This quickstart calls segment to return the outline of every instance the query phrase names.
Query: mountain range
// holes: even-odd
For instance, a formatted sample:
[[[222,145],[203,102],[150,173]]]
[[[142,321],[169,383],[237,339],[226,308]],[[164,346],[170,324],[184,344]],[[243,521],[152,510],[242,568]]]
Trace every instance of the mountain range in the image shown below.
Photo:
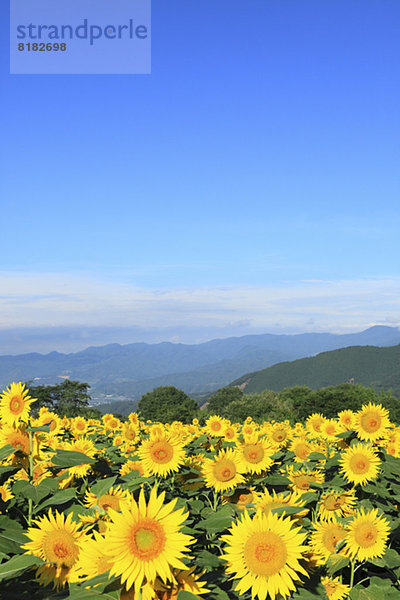
[[[313,357],[300,359],[290,362],[283,362],[257,372],[245,374],[230,385],[238,386],[246,393],[258,393],[266,389],[278,392],[287,387],[306,386],[315,389],[338,385],[342,383],[354,383],[374,388],[376,391],[392,389],[393,394],[400,397],[400,345],[388,347],[364,346],[354,346],[321,353]]]
[[[194,396],[206,394],[239,378],[244,374],[267,368],[275,364],[312,356],[322,352],[353,346],[393,346],[400,343],[400,329],[393,327],[375,326],[358,333],[347,334],[309,333],[291,335],[265,334],[217,339],[199,344],[177,344],[166,342],[156,344],[136,343],[122,345],[112,344],[96,347],[92,346],[82,351],[68,354],[53,352],[48,354],[32,353],[12,356],[0,355],[0,385],[2,389],[13,381],[32,381],[36,384],[54,384],[65,378],[90,383],[94,403],[109,402],[115,400],[138,400],[144,393],[162,385],[173,385]]]

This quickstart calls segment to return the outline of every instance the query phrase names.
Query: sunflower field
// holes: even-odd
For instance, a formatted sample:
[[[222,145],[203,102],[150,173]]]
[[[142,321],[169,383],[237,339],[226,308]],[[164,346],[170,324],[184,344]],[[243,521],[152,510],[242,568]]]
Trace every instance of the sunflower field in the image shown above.
[[[234,600],[326,599],[331,600],[400,600],[400,427],[390,422],[387,411],[379,404],[367,404],[357,412],[342,410],[334,420],[314,413],[304,423],[276,422],[255,423],[249,418],[241,425],[211,415],[202,426],[195,418],[192,424],[142,422],[134,412],[125,423],[108,413],[101,419],[63,418],[43,407],[36,418],[31,417],[32,398],[22,383],[13,383],[0,395],[0,600],[52,600],[66,598],[76,600]]]

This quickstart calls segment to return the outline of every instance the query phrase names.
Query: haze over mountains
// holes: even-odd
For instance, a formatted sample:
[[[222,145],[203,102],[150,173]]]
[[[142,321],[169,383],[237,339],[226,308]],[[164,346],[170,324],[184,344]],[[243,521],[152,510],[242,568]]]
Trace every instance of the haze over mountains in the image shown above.
[[[67,377],[71,379],[90,383],[92,397],[98,402],[140,398],[142,394],[160,385],[173,385],[191,394],[205,394],[225,385],[247,373],[266,368],[277,363],[312,356],[321,352],[352,346],[393,346],[400,343],[400,329],[393,327],[375,326],[361,332],[350,334],[308,333],[293,335],[262,334],[213,340],[196,345],[165,343],[154,344],[136,343],[123,345],[117,344],[89,348],[79,352],[67,354],[53,352],[46,354],[33,353],[14,356],[0,356],[0,386],[3,388],[13,381],[23,381],[34,380],[36,384],[54,384]]]

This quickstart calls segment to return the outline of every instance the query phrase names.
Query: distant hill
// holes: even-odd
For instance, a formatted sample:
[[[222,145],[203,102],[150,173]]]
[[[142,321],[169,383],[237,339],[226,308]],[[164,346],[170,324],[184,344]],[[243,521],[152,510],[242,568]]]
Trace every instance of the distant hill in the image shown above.
[[[349,334],[309,333],[293,335],[282,335],[266,334],[218,339],[196,345],[165,343],[156,344],[136,343],[123,345],[115,344],[88,348],[80,352],[65,354],[54,352],[47,354],[34,353],[12,356],[0,356],[0,389],[14,381],[34,380],[36,384],[54,384],[65,378],[90,383],[91,394],[97,403],[107,403],[112,401],[137,400],[145,393],[161,385],[174,385],[189,394],[204,394],[226,385],[247,372],[253,372],[284,361],[289,361],[344,347],[359,345],[390,346],[400,343],[400,332],[398,328],[381,326],[375,326],[359,333]]]
[[[400,345],[389,347],[359,346],[350,347],[321,353],[313,357],[300,359],[290,362],[283,362],[262,370],[247,374],[236,380],[231,385],[238,385],[246,393],[260,392],[266,389],[280,391],[286,387],[304,385],[314,389],[330,386],[334,386],[347,382],[359,384],[367,387],[371,386],[377,391],[392,388],[394,395],[400,395]]]

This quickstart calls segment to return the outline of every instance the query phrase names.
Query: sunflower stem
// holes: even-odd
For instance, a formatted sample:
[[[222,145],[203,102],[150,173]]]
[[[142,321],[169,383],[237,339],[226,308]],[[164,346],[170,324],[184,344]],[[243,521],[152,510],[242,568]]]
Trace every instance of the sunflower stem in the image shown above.
[[[351,567],[350,584],[350,589],[352,589],[354,585],[354,578],[356,561],[354,560],[352,560],[351,563]]]
[[[31,430],[28,431],[29,437],[29,446],[30,450],[29,457],[29,481],[33,486],[33,476],[34,472],[33,461],[33,435]],[[32,521],[33,503],[32,498],[28,498],[28,526],[31,526]]]

